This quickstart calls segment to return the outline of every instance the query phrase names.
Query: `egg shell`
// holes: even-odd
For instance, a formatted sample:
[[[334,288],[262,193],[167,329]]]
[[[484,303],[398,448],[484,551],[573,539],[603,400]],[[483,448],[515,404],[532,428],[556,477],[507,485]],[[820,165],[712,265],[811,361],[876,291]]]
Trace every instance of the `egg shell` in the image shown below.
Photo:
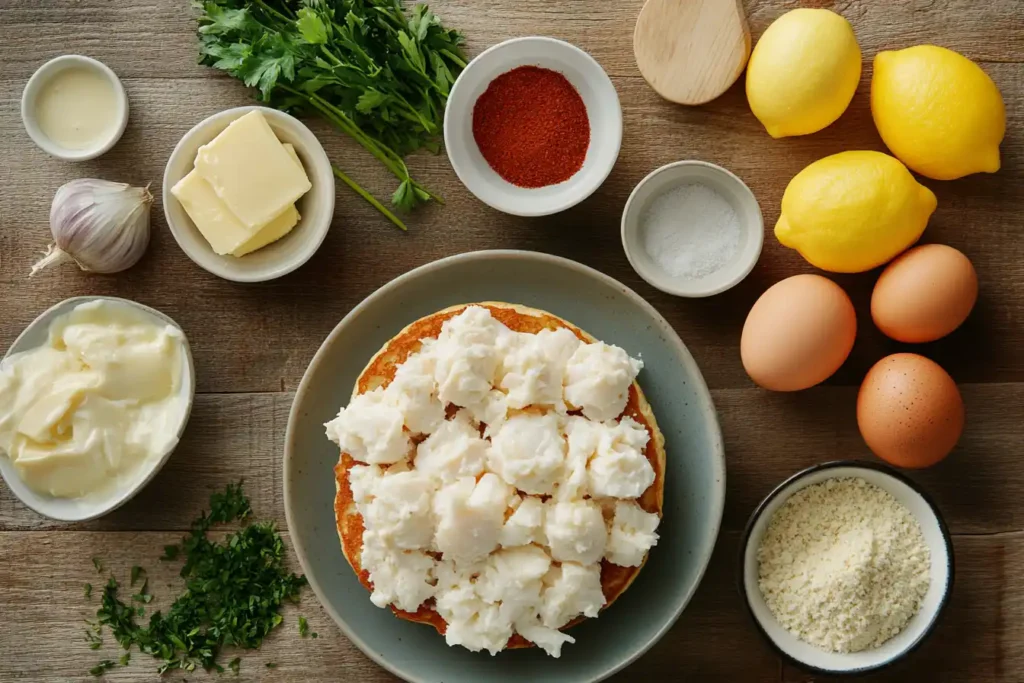
[[[871,313],[876,326],[890,338],[907,343],[918,343],[934,341],[949,334],[962,324],[974,307],[978,293],[978,281],[976,272],[969,259],[959,251],[946,245],[930,244],[916,247],[902,254],[883,271],[874,288],[871,301]]]
[[[861,386],[857,401],[857,422],[864,441],[874,453],[891,464],[903,468],[922,468],[934,465],[946,457],[955,446],[963,431],[965,416],[963,401],[954,380],[937,363],[917,354],[901,353],[885,357],[870,369]]]
[[[780,281],[764,292],[751,309],[744,325],[741,338],[741,358],[745,369],[754,382],[767,389],[777,391],[797,391],[816,385],[831,376],[845,361],[852,349],[856,334],[856,315],[851,301],[842,288],[827,278],[818,275],[802,274]]]

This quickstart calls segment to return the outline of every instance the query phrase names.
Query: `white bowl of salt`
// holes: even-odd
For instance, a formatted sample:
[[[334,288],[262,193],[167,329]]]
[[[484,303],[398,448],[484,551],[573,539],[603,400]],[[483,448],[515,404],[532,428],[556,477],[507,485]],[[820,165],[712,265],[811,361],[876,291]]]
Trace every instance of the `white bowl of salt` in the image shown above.
[[[652,286],[670,294],[686,297],[706,297],[728,290],[748,276],[759,258],[763,242],[763,218],[755,196],[742,180],[722,167],[704,161],[688,160],[666,165],[653,171],[636,186],[626,203],[621,222],[622,243],[628,260],[639,275]]]

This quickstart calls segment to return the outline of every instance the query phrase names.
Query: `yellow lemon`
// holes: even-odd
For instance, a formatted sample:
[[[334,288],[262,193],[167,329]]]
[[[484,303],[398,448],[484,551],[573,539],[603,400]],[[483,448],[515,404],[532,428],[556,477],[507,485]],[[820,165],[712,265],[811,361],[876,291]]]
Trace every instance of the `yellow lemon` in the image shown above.
[[[995,173],[1000,167],[999,145],[1004,137],[1006,121],[1004,103],[996,84],[977,64],[954,51],[933,45],[921,45],[897,51],[885,51],[876,55],[871,86],[871,108],[874,121],[883,140],[893,154],[914,171],[933,179],[948,180],[979,172]]]
[[[768,27],[754,48],[747,67],[746,92],[751,110],[773,138],[811,134],[825,128],[839,118],[851,101],[859,81],[861,69],[861,53],[851,26],[845,18],[828,10],[802,8],[786,12]]]
[[[847,151],[823,158],[807,166],[790,181],[783,196],[780,217],[775,227],[775,235],[782,245],[795,249],[811,264],[826,271],[849,273],[862,272],[886,263],[918,240],[938,202],[933,192],[917,182],[905,166],[892,156],[877,151]]]

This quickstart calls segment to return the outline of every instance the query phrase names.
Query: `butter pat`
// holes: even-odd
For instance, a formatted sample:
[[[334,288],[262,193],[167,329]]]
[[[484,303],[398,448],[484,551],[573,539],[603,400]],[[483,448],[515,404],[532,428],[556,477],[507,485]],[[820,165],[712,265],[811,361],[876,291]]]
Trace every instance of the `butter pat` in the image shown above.
[[[200,232],[218,255],[230,254],[254,237],[251,231],[241,223],[217,195],[210,184],[204,180],[197,170],[193,170],[172,187],[171,192],[181,204]]]
[[[301,217],[293,204],[279,216],[263,227],[245,243],[230,252],[236,257],[240,257],[263,247],[287,235],[295,226]],[[300,160],[292,144],[284,142],[283,147],[299,169],[304,173]]]
[[[216,193],[211,185],[195,169],[172,187],[171,192],[181,204],[198,229],[217,254],[242,256],[265,246],[289,233],[298,222],[300,216],[293,203],[284,212],[259,229],[254,233],[241,222]],[[284,144],[283,147],[300,171],[302,167],[292,144]]]
[[[296,165],[276,136],[260,111],[254,110],[231,123],[225,130],[212,141],[199,149],[194,168],[211,186],[216,194],[251,235],[287,210],[296,200],[311,189],[311,185],[303,169]]]

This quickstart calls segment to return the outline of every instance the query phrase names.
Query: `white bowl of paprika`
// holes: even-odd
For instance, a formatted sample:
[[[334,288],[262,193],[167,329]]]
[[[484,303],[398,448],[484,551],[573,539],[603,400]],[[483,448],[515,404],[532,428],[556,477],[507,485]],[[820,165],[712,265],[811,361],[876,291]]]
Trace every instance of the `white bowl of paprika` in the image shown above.
[[[446,152],[459,179],[477,198],[499,211],[518,216],[543,216],[563,211],[586,199],[604,182],[614,165],[621,147],[622,113],[617,93],[608,75],[588,53],[564,41],[543,37],[524,37],[505,41],[482,52],[465,67],[449,94],[444,122]]]

